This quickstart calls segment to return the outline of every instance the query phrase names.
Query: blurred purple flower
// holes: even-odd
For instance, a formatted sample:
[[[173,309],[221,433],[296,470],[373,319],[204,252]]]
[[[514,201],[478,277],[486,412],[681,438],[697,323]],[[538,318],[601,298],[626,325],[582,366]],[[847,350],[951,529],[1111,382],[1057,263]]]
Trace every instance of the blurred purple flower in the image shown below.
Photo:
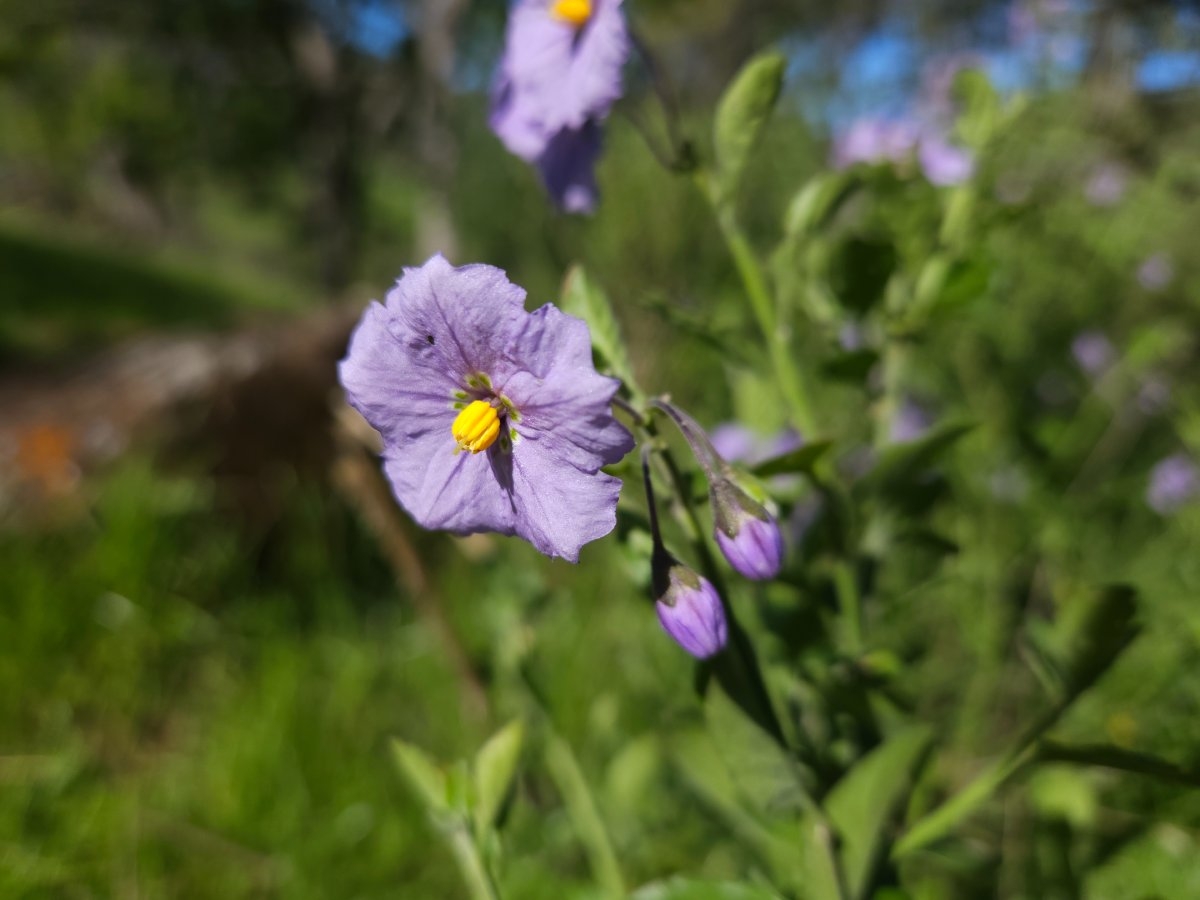
[[[525,291],[509,281],[502,270],[483,264],[454,268],[440,255],[406,272],[382,304],[367,307],[338,371],[349,401],[384,438],[384,468],[398,500],[421,526],[464,534],[487,531],[523,537],[544,554],[576,561],[582,545],[612,531],[620,481],[598,470],[621,459],[633,446],[631,435],[611,414],[610,403],[619,383],[594,372],[587,324],[548,304],[530,314],[524,310]]]
[[[889,439],[891,443],[907,443],[921,438],[929,429],[933,422],[933,417],[928,409],[910,397],[905,397],[901,402],[890,425],[889,432]]]
[[[1139,387],[1136,397],[1137,406],[1143,414],[1150,416],[1156,415],[1165,411],[1171,402],[1171,387],[1169,382],[1160,376],[1152,375],[1146,378]]]
[[[1113,345],[1103,333],[1097,330],[1088,330],[1077,335],[1071,343],[1071,352],[1076,362],[1087,375],[1094,379],[1104,373],[1112,364],[1116,355]]]
[[[1106,162],[1096,167],[1090,176],[1085,187],[1085,196],[1088,202],[1097,207],[1111,207],[1119,203],[1126,193],[1129,182],[1129,173],[1122,165],[1112,162]]]
[[[1200,472],[1193,461],[1186,454],[1178,453],[1163,459],[1152,469],[1145,497],[1148,505],[1161,515],[1169,515],[1197,496],[1200,491]]]
[[[789,428],[770,436],[763,435],[735,422],[727,422],[714,427],[708,436],[713,447],[724,460],[738,462],[751,467],[770,459],[798,449],[803,445],[803,439],[797,432]]]
[[[833,164],[835,168],[842,169],[860,163],[904,162],[911,158],[915,150],[919,135],[916,125],[906,120],[890,120],[875,118],[860,118],[851,123],[848,129],[835,137],[833,148]]]
[[[918,102],[924,119],[941,122],[951,122],[957,116],[958,110],[954,89],[956,80],[962,71],[983,68],[985,61],[980,55],[972,52],[960,52],[946,54],[935,58],[923,67],[920,79],[920,94]]]
[[[835,137],[833,151],[833,165],[840,170],[859,163],[874,164],[886,163],[903,164],[916,158],[929,181],[935,185],[944,186],[960,183],[970,177],[974,168],[973,158],[968,151],[949,142],[942,132],[931,127],[923,129],[911,121],[864,118],[855,121],[846,131]]]
[[[843,324],[838,333],[838,343],[844,351],[851,352],[863,349],[867,342],[867,336],[864,328],[858,322],[848,321]]]
[[[536,166],[553,200],[568,212],[586,212],[594,209],[597,194],[592,171],[601,149],[600,125],[622,92],[622,70],[631,49],[621,0],[518,0],[510,11],[505,47],[492,97],[491,127],[511,152]]]
[[[1175,269],[1170,257],[1166,253],[1160,252],[1152,255],[1142,262],[1137,271],[1137,280],[1144,289],[1151,292],[1157,292],[1167,288],[1174,279]]]
[[[949,186],[961,183],[970,179],[974,172],[974,158],[968,150],[951,143],[944,137],[935,133],[929,133],[921,139],[918,155],[922,170],[927,178],[932,184],[940,186]]]

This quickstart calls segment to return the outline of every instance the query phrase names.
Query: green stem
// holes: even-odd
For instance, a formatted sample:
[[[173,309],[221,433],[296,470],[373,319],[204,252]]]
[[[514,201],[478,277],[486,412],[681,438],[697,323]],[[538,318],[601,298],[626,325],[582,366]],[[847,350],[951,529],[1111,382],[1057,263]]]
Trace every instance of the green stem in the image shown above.
[[[851,655],[856,657],[862,654],[864,643],[861,616],[861,600],[855,571],[851,562],[840,557],[834,566],[834,583],[846,630],[847,649]]]
[[[817,435],[816,421],[809,398],[809,391],[803,374],[793,358],[789,331],[779,319],[762,266],[739,224],[733,207],[721,199],[712,178],[704,172],[697,172],[697,179],[702,191],[711,204],[721,232],[743,284],[754,315],[764,339],[775,375],[781,387],[795,426],[807,437]]]
[[[499,895],[493,884],[475,844],[467,828],[464,826],[455,828],[450,834],[450,844],[459,868],[472,900],[499,900]]]
[[[573,752],[565,740],[552,733],[547,740],[545,753],[548,770],[561,795],[570,818],[583,845],[594,875],[607,896],[617,900],[626,896],[625,882],[614,850],[589,788]]]

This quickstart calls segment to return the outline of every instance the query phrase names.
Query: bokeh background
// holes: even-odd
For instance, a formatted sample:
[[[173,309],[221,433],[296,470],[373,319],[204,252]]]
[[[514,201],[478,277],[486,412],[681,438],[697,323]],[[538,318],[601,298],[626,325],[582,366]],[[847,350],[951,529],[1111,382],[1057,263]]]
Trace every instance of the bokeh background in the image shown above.
[[[586,549],[579,567],[546,560],[518,540],[423,534],[391,502],[336,385],[335,364],[362,306],[431,253],[504,267],[537,304],[557,299],[567,266],[582,261],[614,300],[642,384],[670,393],[709,426],[734,418],[765,436],[785,421],[753,359],[731,349],[753,328],[735,273],[696,185],[659,165],[673,128],[702,142],[717,96],[748,56],[771,45],[788,57],[786,93],[748,175],[742,214],[764,257],[779,237],[790,197],[810,178],[842,166],[860,174],[861,198],[826,228],[818,245],[833,304],[814,307],[810,343],[832,359],[817,404],[847,454],[871,403],[872,310],[892,273],[915,269],[937,249],[948,194],[969,183],[971,209],[937,319],[907,350],[908,437],[953,414],[981,423],[940,481],[958,500],[883,573],[874,641],[902,671],[907,705],[948,735],[951,785],[1007,742],[1043,675],[1037,663],[1078,584],[1132,582],[1142,595],[1138,641],[1059,726],[1066,736],[1154,755],[1175,767],[1168,781],[1101,768],[1046,768],[974,826],[979,842],[938,862],[921,897],[1200,897],[1200,802],[1185,774],[1200,769],[1200,475],[1200,399],[1196,339],[1200,308],[1200,9],[1169,0],[845,0],[625,0],[641,46],[608,129],[597,215],[566,219],[551,210],[534,175],[486,129],[487,91],[502,42],[506,6],[499,0],[0,0],[0,895],[16,897],[460,897],[454,861],[395,772],[386,741],[397,735],[446,760],[467,756],[538,687],[540,709],[578,755],[632,885],[683,870],[739,879],[754,867],[661,738],[665,724],[694,716],[691,661],[657,631],[639,564],[613,539]],[[532,767],[509,817],[505,882],[514,897],[595,897],[585,854],[554,784]],[[988,89],[1004,120],[976,147],[956,123]],[[800,576],[758,598],[764,606],[821,607]],[[833,728],[827,764],[835,768],[862,748]]]

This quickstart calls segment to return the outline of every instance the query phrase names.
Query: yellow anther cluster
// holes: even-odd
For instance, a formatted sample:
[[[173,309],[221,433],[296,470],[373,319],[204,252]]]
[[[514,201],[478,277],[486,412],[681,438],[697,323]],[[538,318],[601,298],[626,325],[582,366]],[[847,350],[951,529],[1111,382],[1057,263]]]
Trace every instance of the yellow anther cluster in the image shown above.
[[[592,14],[592,0],[554,0],[551,9],[551,14],[577,28],[581,27],[588,22]]]
[[[451,430],[459,449],[477,453],[487,449],[495,442],[500,432],[501,424],[497,411],[488,401],[476,400],[465,407],[454,420]]]

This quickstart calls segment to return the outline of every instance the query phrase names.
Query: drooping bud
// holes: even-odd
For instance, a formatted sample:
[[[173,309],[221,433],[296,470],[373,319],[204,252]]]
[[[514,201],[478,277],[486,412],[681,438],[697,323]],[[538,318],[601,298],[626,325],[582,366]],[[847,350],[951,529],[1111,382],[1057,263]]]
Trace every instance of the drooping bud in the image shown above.
[[[657,615],[662,626],[669,636],[692,656],[703,659],[713,656],[724,648],[728,635],[727,619],[721,599],[712,583],[665,553],[656,555],[654,562],[654,585]]]
[[[722,552],[733,568],[746,578],[754,580],[766,580],[775,577],[781,569],[784,551],[783,537],[778,524],[765,508],[728,479],[722,479],[712,484],[711,497],[713,506],[715,538]]]

